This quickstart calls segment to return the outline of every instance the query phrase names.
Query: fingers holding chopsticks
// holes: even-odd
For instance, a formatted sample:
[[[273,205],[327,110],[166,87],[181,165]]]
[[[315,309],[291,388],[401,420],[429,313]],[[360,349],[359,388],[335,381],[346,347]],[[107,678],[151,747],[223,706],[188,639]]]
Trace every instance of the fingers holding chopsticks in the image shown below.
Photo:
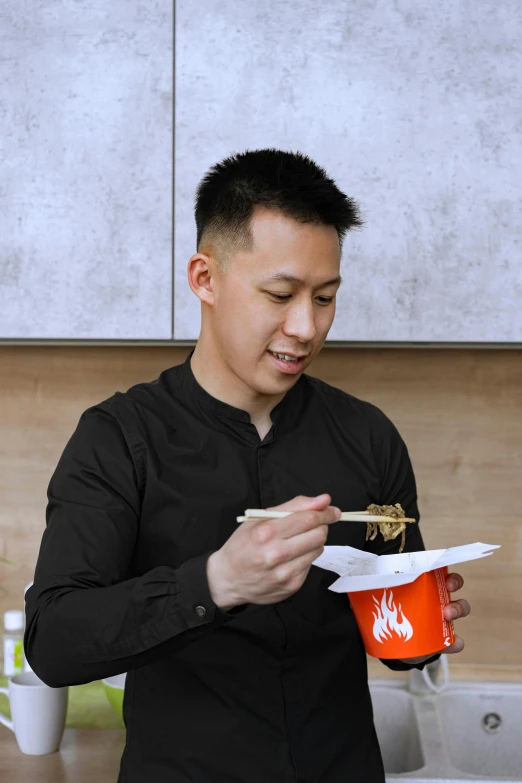
[[[317,498],[299,496],[279,506],[275,510],[285,509],[289,515],[276,521],[270,518],[261,519],[249,518],[230,537],[221,548],[212,554],[207,561],[207,576],[211,595],[217,606],[226,610],[243,603],[268,604],[283,600],[297,591],[301,587],[314,560],[323,552],[329,524],[336,521],[341,513],[339,509],[327,505],[330,496],[324,495]]]

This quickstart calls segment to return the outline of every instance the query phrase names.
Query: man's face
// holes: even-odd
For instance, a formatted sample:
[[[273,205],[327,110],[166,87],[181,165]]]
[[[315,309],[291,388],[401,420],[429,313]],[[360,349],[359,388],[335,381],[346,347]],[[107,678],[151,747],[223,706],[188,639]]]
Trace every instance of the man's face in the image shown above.
[[[212,266],[213,278],[213,305],[211,309],[211,326],[220,359],[247,387],[258,393],[270,395],[284,394],[292,386],[320,351],[332,324],[335,313],[335,296],[340,282],[326,283],[339,276],[340,252],[337,230],[332,226],[301,224],[278,213],[257,207],[251,220],[255,249],[253,253],[237,253],[224,273]],[[268,351],[306,356],[298,365],[279,363]],[[301,279],[301,283],[269,278],[277,274],[286,274]]]

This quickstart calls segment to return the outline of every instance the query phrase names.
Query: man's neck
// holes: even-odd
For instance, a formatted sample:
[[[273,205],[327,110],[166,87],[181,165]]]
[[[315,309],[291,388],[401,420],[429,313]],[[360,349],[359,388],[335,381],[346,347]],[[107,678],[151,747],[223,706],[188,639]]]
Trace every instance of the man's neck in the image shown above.
[[[271,425],[270,412],[286,394],[272,396],[255,394],[252,390],[246,388],[239,378],[228,371],[224,364],[215,362],[216,351],[205,351],[199,340],[191,358],[191,367],[193,375],[200,386],[212,396],[232,406],[246,411],[250,414],[251,420],[259,430]]]

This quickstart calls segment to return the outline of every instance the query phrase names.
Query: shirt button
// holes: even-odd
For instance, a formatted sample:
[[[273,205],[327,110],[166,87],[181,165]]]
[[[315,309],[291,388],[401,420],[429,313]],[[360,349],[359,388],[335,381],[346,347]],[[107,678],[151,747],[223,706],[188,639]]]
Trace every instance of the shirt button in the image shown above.
[[[200,605],[195,607],[195,611],[198,616],[198,617],[203,618],[206,616],[207,611],[205,607]]]

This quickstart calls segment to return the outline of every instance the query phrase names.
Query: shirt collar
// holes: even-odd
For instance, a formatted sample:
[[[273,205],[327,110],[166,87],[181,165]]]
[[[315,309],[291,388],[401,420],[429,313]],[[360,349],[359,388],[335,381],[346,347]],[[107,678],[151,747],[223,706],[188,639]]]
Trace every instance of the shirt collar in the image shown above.
[[[196,399],[201,406],[215,414],[240,421],[250,423],[250,414],[246,411],[233,406],[212,396],[198,383],[193,373],[190,362],[192,356],[195,351],[195,347],[186,358],[182,366],[183,383],[189,395]],[[306,377],[303,373],[294,385],[271,411],[270,416],[273,423],[277,424],[284,415],[284,421],[290,425],[299,418],[304,401],[306,381]]]

